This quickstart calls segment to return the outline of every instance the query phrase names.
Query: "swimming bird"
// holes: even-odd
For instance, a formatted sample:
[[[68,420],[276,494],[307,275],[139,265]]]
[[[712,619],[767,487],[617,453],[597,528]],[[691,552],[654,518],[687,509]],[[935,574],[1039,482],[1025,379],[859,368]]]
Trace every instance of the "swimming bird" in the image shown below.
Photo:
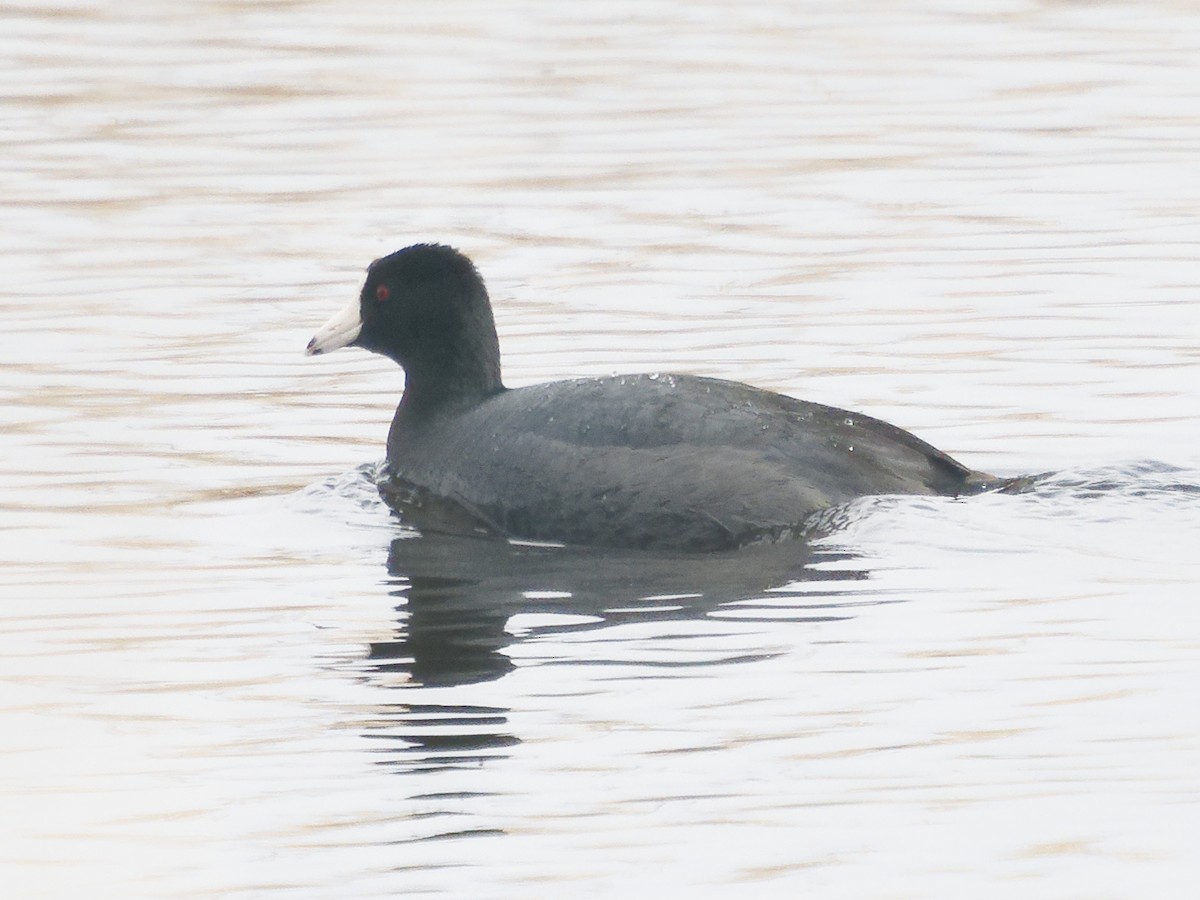
[[[387,463],[379,490],[394,505],[437,528],[446,523],[509,538],[614,547],[693,551],[726,550],[803,533],[805,521],[816,512],[866,495],[913,494],[953,496],[980,492],[1000,483],[992,476],[971,469],[908,432],[878,419],[726,380],[693,375],[621,375],[573,379],[509,389],[502,383],[499,345],[490,300],[483,280],[469,258],[449,246],[418,243],[372,262],[357,300],[319,329],[306,348],[311,356],[355,345],[390,358],[405,368],[405,387],[388,434]]]

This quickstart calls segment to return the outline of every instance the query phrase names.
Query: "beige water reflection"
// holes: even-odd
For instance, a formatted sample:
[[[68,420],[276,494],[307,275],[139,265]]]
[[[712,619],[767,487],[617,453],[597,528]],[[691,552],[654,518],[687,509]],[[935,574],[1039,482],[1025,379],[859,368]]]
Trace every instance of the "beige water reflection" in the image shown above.
[[[1200,795],[1196,761],[1196,504],[1187,491],[1199,466],[1200,11],[1185,3],[820,4],[748,3],[149,4],[8,5],[0,11],[0,316],[0,618],[0,879],[13,896],[396,895],[510,896],[543,885],[602,893],[687,886],[688,892],[889,896],[1189,896]],[[411,638],[408,575],[387,568],[396,529],[352,475],[331,488],[303,489],[377,459],[403,376],[364,353],[306,362],[300,353],[314,326],[355,290],[365,262],[414,239],[452,240],[475,257],[493,288],[509,383],[619,370],[680,370],[735,378],[895,420],[978,468],[1007,473],[1085,467],[1119,489],[870,509],[842,539],[863,579],[822,583],[833,621],[815,623],[810,586],[644,618],[533,605],[488,634],[504,670],[492,680],[421,688],[404,660],[383,667],[368,648]],[[486,761],[414,738],[504,735]],[[532,573],[529,600],[570,593],[570,582]],[[1143,458],[1178,465],[1182,474],[1132,466]],[[648,576],[600,569],[625,588]]]

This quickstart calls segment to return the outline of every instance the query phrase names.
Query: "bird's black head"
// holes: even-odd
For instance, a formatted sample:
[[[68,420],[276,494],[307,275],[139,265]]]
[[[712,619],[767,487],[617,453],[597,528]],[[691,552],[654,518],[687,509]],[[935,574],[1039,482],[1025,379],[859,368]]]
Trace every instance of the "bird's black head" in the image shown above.
[[[344,346],[359,346],[395,360],[406,370],[405,404],[413,405],[477,399],[502,390],[498,342],[490,303],[484,283],[469,259],[451,247],[434,244],[417,244],[376,260],[370,265],[358,301],[320,329],[306,348],[309,355],[327,353]]]

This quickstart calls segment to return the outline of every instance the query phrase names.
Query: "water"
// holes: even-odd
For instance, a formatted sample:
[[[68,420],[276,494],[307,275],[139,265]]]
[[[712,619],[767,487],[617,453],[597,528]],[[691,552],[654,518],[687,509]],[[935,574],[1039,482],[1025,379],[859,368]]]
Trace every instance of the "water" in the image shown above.
[[[487,896],[661,893],[892,897],[1189,896],[1197,874],[1191,838],[1200,822],[1198,668],[1200,321],[1196,209],[1200,200],[1200,13],[1189,4],[931,3],[901,11],[888,4],[443,4],[433,8],[360,3],[162,4],[11,5],[0,11],[1,264],[0,477],[0,867],[7,896]],[[989,472],[1052,474],[1029,493],[956,500],[872,499],[854,505],[824,541],[699,560],[416,538],[381,507],[364,475],[378,460],[403,375],[364,352],[303,359],[310,333],[354,293],[369,259],[421,238],[454,242],[477,259],[495,298],[508,384],[615,371],[685,371],[731,378],[883,417]]]

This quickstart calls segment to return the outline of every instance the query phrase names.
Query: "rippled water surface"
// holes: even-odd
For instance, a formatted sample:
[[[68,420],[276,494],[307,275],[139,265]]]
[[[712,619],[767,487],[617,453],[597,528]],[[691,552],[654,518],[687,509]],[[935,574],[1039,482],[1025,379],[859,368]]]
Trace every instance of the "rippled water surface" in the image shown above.
[[[1193,839],[1200,826],[1200,556],[1200,9],[1189,3],[802,3],[294,2],[9,4],[0,10],[0,348],[0,874],[5,896],[611,896],[1191,897],[1199,871]],[[366,262],[411,241],[456,243],[479,263],[495,300],[508,384],[618,371],[681,371],[728,377],[889,419],[988,472],[1049,474],[1027,493],[956,500],[877,498],[838,511],[827,539],[692,559],[420,537],[389,516],[369,482],[404,378],[396,367],[358,350],[304,360],[311,331],[356,292]]]

